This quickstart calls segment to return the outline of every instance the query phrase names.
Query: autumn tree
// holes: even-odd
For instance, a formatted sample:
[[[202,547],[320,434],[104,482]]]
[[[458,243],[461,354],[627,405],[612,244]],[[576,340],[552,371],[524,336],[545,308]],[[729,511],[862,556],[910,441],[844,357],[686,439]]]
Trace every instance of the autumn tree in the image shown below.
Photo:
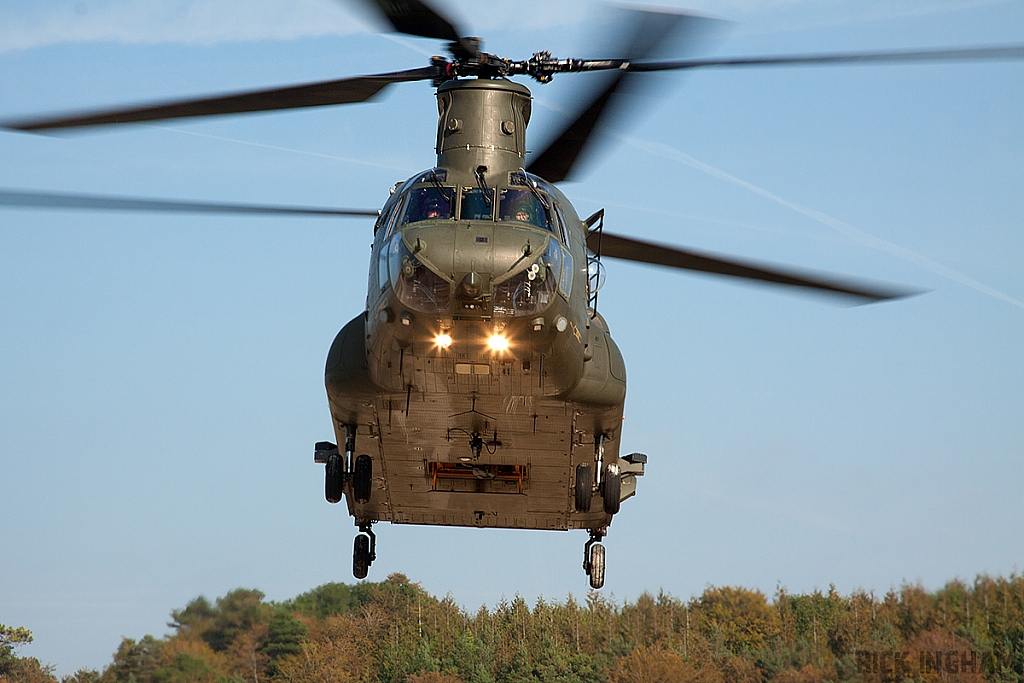
[[[33,639],[31,631],[23,627],[10,627],[0,624],[0,676],[9,676],[17,667],[19,659],[14,653],[15,648],[31,643]]]
[[[519,595],[469,613],[449,596],[438,599],[402,574],[393,574],[382,582],[329,583],[281,603],[266,602],[261,591],[239,588],[211,602],[200,596],[172,614],[173,634],[160,638],[124,639],[103,674],[85,671],[60,683],[632,683],[642,681],[673,683],[881,683],[885,675],[869,667],[872,656],[935,663],[942,652],[943,669],[903,672],[916,683],[1024,683],[1024,577],[979,577],[972,583],[954,580],[935,592],[911,583],[879,595],[860,590],[844,596],[835,589],[793,595],[780,587],[770,602],[760,591],[734,587],[712,587],[686,601],[661,593],[622,603],[592,591],[581,602],[569,595],[564,602],[539,598],[531,605]],[[0,664],[17,663],[20,677],[2,683],[57,683],[48,667],[15,657],[14,648],[31,636],[26,631],[1,627]]]

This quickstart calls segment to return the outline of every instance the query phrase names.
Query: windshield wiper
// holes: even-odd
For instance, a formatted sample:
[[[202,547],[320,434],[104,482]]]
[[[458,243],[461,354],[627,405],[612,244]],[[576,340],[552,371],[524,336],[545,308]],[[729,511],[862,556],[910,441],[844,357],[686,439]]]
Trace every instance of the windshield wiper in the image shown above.
[[[475,169],[474,174],[478,182],[479,188],[481,189],[485,202],[490,209],[493,205],[493,200],[490,194],[490,191],[486,183],[485,174],[487,170],[487,166],[480,165]]]
[[[539,200],[543,208],[550,214],[551,207],[547,199],[540,190],[536,182],[531,178],[530,178],[525,169],[520,168],[520,174],[525,184]]]
[[[454,211],[454,187],[451,195],[446,194],[445,188],[441,183],[436,172],[432,170],[430,173],[429,177],[432,183],[441,195],[449,204],[451,211]]]

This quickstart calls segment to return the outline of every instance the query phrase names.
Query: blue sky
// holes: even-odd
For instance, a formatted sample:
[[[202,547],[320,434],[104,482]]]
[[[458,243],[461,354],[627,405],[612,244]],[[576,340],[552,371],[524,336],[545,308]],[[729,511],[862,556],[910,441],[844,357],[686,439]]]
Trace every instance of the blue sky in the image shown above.
[[[562,187],[584,216],[604,205],[609,230],[643,238],[932,290],[906,301],[851,308],[701,277],[612,262],[600,306],[626,358],[629,380],[623,448],[650,454],[647,474],[610,529],[607,592],[621,599],[661,589],[685,598],[711,585],[739,584],[764,590],[887,589],[908,580],[933,588],[955,577],[1019,571],[1024,538],[1020,488],[1024,475],[1024,63],[710,71],[667,77],[665,96],[634,117],[581,181]],[[108,662],[121,637],[164,633],[171,608],[244,585],[282,600],[326,581],[350,581],[352,525],[343,510],[322,501],[322,468],[312,463],[312,442],[332,436],[321,374],[332,336],[363,307],[371,224],[358,220],[123,215],[2,209],[0,221],[0,622],[32,628],[37,642],[23,650],[67,671]],[[431,41],[375,35],[372,19],[331,0],[15,2],[0,7],[0,117],[267,86],[418,66],[439,47]],[[435,103],[426,84],[392,87],[378,103],[53,137],[0,133],[0,187],[213,200],[378,207],[394,182],[431,165]],[[736,1],[687,5],[735,22],[701,53],[732,55],[1024,42],[1024,6],[1017,2]],[[471,609],[515,594],[561,599],[587,590],[580,564],[584,534],[381,526],[372,581],[396,570]],[[587,57],[583,2],[525,2],[506,7],[461,1],[444,6],[495,52],[522,59],[538,49]],[[551,86],[531,86],[538,101],[530,139],[543,138],[578,85],[559,78]]]

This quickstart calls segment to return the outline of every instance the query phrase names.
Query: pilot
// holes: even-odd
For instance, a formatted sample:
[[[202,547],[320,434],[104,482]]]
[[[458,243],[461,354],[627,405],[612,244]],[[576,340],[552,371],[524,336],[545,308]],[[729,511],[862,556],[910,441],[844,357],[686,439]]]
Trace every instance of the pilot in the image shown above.
[[[534,218],[532,210],[532,197],[521,191],[510,191],[511,196],[506,199],[503,198],[502,214],[512,220],[534,224]]]
[[[442,213],[439,199],[435,197],[429,197],[426,203],[424,215],[424,219],[435,219],[441,217]]]

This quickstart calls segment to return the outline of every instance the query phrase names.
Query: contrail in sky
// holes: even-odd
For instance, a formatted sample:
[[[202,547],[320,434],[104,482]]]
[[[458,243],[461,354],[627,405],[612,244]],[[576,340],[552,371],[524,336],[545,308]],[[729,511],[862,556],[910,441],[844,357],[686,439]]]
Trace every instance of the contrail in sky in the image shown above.
[[[840,233],[855,242],[874,249],[890,253],[934,273],[1024,310],[1024,303],[1004,293],[994,289],[968,276],[909,249],[872,235],[824,213],[783,198],[767,190],[739,178],[662,143],[657,143],[626,136],[616,135],[618,139],[631,146],[656,156],[674,161],[745,189],[799,213]]]
[[[185,130],[179,128],[149,124],[136,124],[146,127],[164,131],[211,139],[278,151],[286,152],[368,166],[400,171],[406,173],[415,173],[415,168],[378,163],[350,157],[344,157],[309,151],[266,144]]]

